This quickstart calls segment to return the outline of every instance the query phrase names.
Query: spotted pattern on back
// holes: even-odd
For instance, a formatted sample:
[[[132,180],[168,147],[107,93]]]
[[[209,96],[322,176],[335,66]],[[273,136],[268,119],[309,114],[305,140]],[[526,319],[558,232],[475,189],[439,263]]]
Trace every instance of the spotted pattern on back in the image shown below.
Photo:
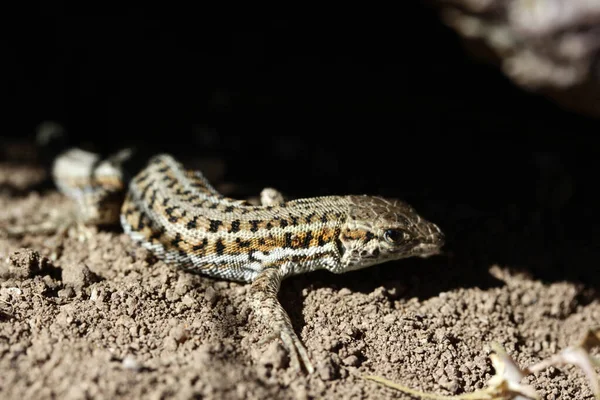
[[[160,155],[153,158],[145,169],[132,180],[122,208],[121,222],[124,229],[133,239],[166,261],[185,269],[236,280],[250,281],[266,267],[277,266],[292,274],[320,268],[328,268],[339,263],[340,256],[338,242],[342,224],[347,214],[348,199],[344,197],[326,197],[296,200],[268,206],[254,206],[245,201],[228,198],[217,192],[199,171],[185,171],[181,164],[168,155]]]

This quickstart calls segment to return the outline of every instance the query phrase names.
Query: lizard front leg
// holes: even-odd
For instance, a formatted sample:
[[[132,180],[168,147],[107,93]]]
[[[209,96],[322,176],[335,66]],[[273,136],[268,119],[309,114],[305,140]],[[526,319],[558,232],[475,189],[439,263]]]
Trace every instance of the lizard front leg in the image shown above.
[[[294,331],[289,316],[278,301],[277,296],[284,273],[277,267],[268,267],[255,278],[251,285],[250,291],[251,303],[255,313],[265,325],[270,326],[273,331],[272,337],[276,337],[280,338],[290,357],[291,366],[296,370],[301,371],[301,362],[309,374],[314,373],[314,368],[305,347]]]
[[[260,197],[261,205],[266,206],[275,206],[280,205],[285,202],[283,194],[279,191],[273,188],[265,188],[260,192]]]

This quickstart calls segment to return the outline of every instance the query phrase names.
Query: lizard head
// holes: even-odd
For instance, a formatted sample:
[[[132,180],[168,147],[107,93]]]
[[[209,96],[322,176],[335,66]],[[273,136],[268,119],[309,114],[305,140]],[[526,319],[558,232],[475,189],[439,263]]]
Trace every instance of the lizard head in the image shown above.
[[[444,244],[444,235],[436,225],[419,216],[411,206],[399,200],[390,200],[378,197],[362,196],[350,196],[349,214],[341,230],[339,241],[342,255],[341,259],[342,269],[338,272],[343,272],[362,268],[388,261],[415,256],[426,257],[439,253],[441,248]]]

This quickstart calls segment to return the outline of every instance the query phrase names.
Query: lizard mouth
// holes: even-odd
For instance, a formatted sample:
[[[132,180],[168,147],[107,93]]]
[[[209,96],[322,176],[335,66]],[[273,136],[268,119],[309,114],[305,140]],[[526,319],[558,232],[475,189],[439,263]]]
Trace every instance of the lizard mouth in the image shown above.
[[[443,234],[439,230],[436,234],[431,236],[429,240],[425,243],[420,244],[419,246],[415,247],[414,251],[419,257],[426,258],[433,255],[437,255],[442,253],[441,249],[445,242]]]
[[[440,254],[442,253],[440,247],[436,245],[430,244],[423,244],[416,248],[415,249],[416,255],[422,258],[427,258],[431,256]]]

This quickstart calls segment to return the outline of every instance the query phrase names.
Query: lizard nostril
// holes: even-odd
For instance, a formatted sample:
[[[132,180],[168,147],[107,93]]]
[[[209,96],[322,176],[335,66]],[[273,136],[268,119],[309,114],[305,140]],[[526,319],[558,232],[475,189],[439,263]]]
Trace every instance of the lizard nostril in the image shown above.
[[[435,235],[436,240],[440,247],[444,245],[445,243],[445,236],[438,228],[438,232],[437,235]]]

